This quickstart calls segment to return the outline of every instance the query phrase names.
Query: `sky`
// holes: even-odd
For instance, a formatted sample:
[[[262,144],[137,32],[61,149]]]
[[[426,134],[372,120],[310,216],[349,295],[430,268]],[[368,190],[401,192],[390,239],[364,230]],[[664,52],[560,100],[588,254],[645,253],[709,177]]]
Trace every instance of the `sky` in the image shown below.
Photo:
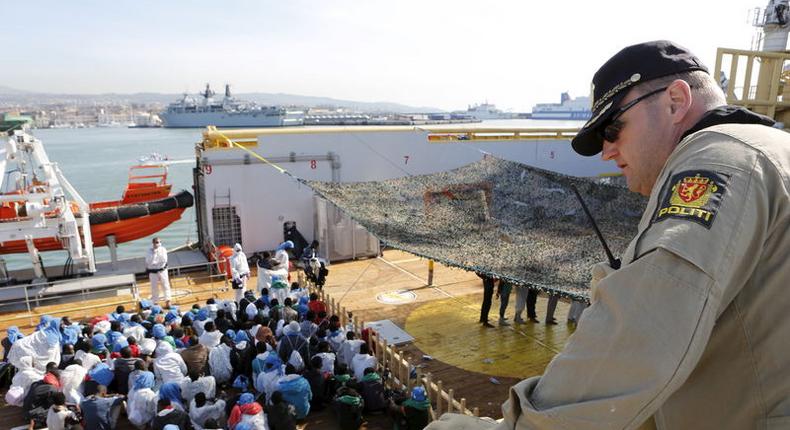
[[[767,1],[735,0],[589,1],[467,0],[374,0],[126,1],[43,0],[4,2],[0,38],[3,48],[0,86],[30,91],[85,94],[151,92],[169,93],[198,92],[208,81],[218,90],[228,82],[236,93],[255,92],[284,93],[373,102],[384,101],[449,110],[466,109],[467,105],[488,101],[505,110],[527,112],[538,102],[559,102],[560,92],[569,91],[573,97],[589,95],[590,81],[597,68],[623,47],[648,40],[670,39],[692,50],[712,69],[717,47],[748,49],[757,30],[749,24],[750,10],[767,5]]]

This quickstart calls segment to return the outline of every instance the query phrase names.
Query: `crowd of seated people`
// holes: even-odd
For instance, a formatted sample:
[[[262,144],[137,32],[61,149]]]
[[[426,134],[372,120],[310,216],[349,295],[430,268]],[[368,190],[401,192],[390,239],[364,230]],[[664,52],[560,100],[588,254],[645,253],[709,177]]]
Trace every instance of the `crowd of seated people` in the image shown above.
[[[336,417],[339,429],[359,429],[366,413],[391,414],[395,428],[421,428],[427,423],[430,405],[421,386],[408,395],[392,394],[384,388],[384,381],[367,343],[342,326],[338,315],[328,315],[326,304],[296,284],[284,290],[279,286],[273,295],[266,288],[258,298],[248,290],[240,301],[210,299],[204,304],[181,310],[175,305],[166,310],[144,299],[133,312],[119,306],[115,312],[82,322],[44,316],[33,333],[24,334],[12,326],[3,340],[3,365],[14,372],[5,399],[9,405],[21,406],[31,428],[68,429],[113,429],[122,416],[139,429],[167,430],[174,429],[293,429],[315,411],[329,408]]]

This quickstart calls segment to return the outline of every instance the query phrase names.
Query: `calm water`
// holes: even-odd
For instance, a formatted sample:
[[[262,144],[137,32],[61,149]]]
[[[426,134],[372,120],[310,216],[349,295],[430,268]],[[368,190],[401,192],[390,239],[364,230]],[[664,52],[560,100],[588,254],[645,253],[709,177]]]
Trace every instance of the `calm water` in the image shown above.
[[[184,188],[192,193],[192,168],[194,164],[194,146],[202,137],[202,129],[164,129],[87,128],[83,129],[49,129],[33,130],[33,134],[42,141],[51,161],[56,162],[73,185],[87,202],[120,199],[127,182],[128,168],[137,164],[140,157],[156,152],[166,156],[171,160],[190,160],[189,164],[174,164],[169,167],[168,181],[172,184],[174,193]],[[157,234],[167,248],[172,248],[197,240],[195,213],[193,206],[185,211],[182,218]],[[584,123],[579,121],[523,120],[492,120],[480,123],[475,126],[556,128],[579,127]],[[150,245],[150,238],[143,238],[136,241],[120,244],[118,248],[119,258],[142,256]],[[10,269],[29,267],[30,263],[26,254],[4,256]],[[42,253],[45,264],[51,266],[65,263],[67,256],[65,251]],[[109,252],[105,246],[95,250],[98,262],[109,260]]]

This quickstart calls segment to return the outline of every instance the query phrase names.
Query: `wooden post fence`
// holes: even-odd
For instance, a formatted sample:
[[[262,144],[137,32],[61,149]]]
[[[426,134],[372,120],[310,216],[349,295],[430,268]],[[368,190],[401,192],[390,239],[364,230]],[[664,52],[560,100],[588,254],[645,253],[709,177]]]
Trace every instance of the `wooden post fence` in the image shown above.
[[[391,377],[385,381],[387,388],[407,391],[416,386],[424,386],[427,396],[434,406],[431,411],[431,419],[436,419],[444,412],[452,412],[475,416],[479,416],[479,408],[475,407],[469,410],[466,398],[456,399],[454,389],[445,389],[441,380],[435,383],[430,373],[424,374],[404,357],[403,351],[398,351],[376,332],[372,331],[368,337],[367,341],[369,349],[378,360],[378,370],[383,372],[388,370]],[[364,328],[364,322],[356,317],[349,320],[346,308],[338,303],[328,294],[323,290],[311,288],[327,304],[330,314],[339,315],[343,328],[350,322],[359,339]],[[416,373],[416,377],[412,379],[412,368]]]

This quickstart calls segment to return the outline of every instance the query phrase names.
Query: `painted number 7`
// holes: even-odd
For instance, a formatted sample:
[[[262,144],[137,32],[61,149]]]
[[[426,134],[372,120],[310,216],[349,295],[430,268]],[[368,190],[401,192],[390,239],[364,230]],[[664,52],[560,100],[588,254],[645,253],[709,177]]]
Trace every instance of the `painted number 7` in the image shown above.
[[[409,155],[405,155],[404,158],[405,159],[404,164],[407,165],[410,157]]]

